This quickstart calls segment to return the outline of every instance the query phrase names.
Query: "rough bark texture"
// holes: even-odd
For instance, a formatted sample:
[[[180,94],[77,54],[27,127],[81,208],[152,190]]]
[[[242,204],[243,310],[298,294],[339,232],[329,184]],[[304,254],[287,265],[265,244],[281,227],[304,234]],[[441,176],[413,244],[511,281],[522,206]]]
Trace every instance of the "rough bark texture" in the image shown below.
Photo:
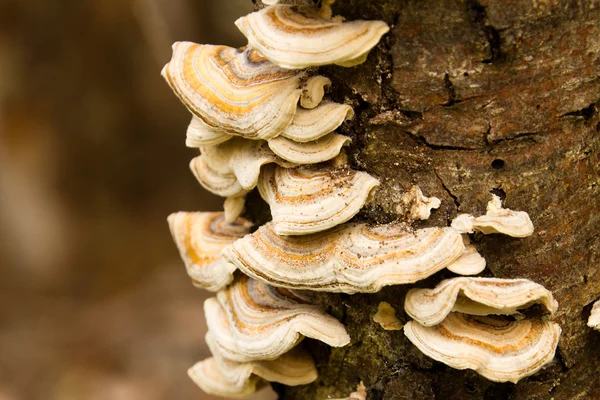
[[[592,302],[600,298],[600,206],[600,1],[544,0],[338,0],[333,10],[349,19],[383,19],[393,28],[363,65],[356,68],[325,67],[320,71],[333,79],[334,100],[353,102],[358,117],[342,130],[354,138],[349,154],[354,167],[375,175],[383,182],[373,203],[358,218],[384,223],[399,217],[395,211],[402,194],[412,185],[418,183],[426,195],[439,197],[443,204],[424,225],[446,225],[460,212],[483,214],[491,192],[502,196],[507,207],[528,212],[537,230],[529,239],[476,235],[473,240],[489,264],[485,275],[506,278],[529,278],[551,289],[561,305],[556,320],[564,329],[555,360],[541,372],[514,385],[489,382],[473,372],[453,370],[424,356],[398,331],[385,331],[371,319],[381,300],[394,306],[403,322],[409,320],[402,310],[407,286],[389,287],[375,295],[322,295],[323,304],[347,325],[353,344],[335,350],[316,342],[308,341],[320,369],[317,383],[297,388],[275,387],[284,400],[322,399],[347,396],[362,379],[368,389],[368,399],[600,399],[600,335],[585,326]],[[442,272],[417,285],[431,287],[451,273]]]

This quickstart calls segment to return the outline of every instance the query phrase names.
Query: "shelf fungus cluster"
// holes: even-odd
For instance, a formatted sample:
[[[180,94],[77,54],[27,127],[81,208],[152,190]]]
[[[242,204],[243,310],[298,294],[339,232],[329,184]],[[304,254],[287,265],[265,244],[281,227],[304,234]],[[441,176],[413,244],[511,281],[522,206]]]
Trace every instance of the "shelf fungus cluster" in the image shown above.
[[[355,115],[352,107],[326,98],[331,81],[311,67],[332,64],[349,67],[362,63],[389,28],[383,21],[348,21],[332,16],[331,0],[322,0],[319,6],[294,6],[263,0],[267,6],[235,22],[249,42],[244,48],[178,42],[173,45],[173,55],[161,74],[192,115],[187,131],[186,146],[198,148],[201,154],[191,160],[190,168],[203,188],[225,198],[223,212],[178,212],[168,217],[171,232],[194,285],[217,293],[203,304],[209,330],[205,338],[213,356],[189,368],[189,375],[205,392],[226,397],[245,397],[274,381],[286,385],[305,385],[318,379],[316,365],[300,342],[307,337],[334,347],[349,345],[350,337],[341,323],[314,304],[313,292],[374,293],[389,285],[412,284],[445,269],[459,275],[477,275],[485,269],[486,261],[468,237],[474,231],[524,237],[534,233],[528,213],[503,208],[500,199],[494,195],[484,216],[460,215],[449,226],[414,229],[411,225],[414,220],[426,220],[441,203],[438,198],[425,196],[416,184],[402,196],[398,211],[406,220],[384,224],[369,224],[352,220],[374,196],[380,181],[364,171],[350,169],[343,152],[351,139],[335,131]],[[373,320],[387,330],[403,330],[408,339],[427,355],[456,369],[472,368],[490,380],[514,382],[537,371],[552,359],[560,332],[559,326],[544,318],[524,318],[522,310],[538,303],[551,316],[558,306],[551,293],[542,286],[527,280],[461,277],[441,282],[435,289],[411,289],[406,297],[405,310],[413,319],[403,327],[390,304],[382,302]],[[273,220],[253,231],[251,222],[240,217],[244,210],[246,195],[256,188],[270,208]],[[363,385],[354,397],[365,398],[367,390]]]
[[[256,187],[272,210],[274,235],[282,238],[311,237],[352,219],[370,199],[379,182],[367,173],[350,169],[339,155],[351,139],[334,131],[354,116],[353,107],[326,99],[326,93],[331,84],[329,78],[316,74],[315,66],[330,64],[352,66],[362,63],[389,27],[382,21],[346,21],[331,14],[331,0],[327,0],[316,6],[291,6],[268,0],[268,7],[239,19],[236,24],[250,43],[242,48],[178,42],[173,45],[173,56],[162,71],[163,77],[192,115],[187,131],[186,145],[200,149],[200,155],[190,161],[190,168],[201,185],[210,192],[226,198],[223,213],[180,212],[168,217],[171,232],[194,285],[218,293],[205,301],[204,309],[209,329],[206,340],[213,356],[191,367],[188,374],[205,392],[228,397],[245,397],[271,382],[293,385],[307,384],[318,378],[314,362],[298,343],[305,337],[320,340],[331,346],[346,346],[350,339],[343,325],[311,303],[310,296],[293,288],[288,289],[235,272],[238,266],[222,256],[222,251],[250,233],[252,223],[240,217],[244,209],[246,195]],[[458,258],[459,254],[443,255],[435,253],[434,257]]]
[[[509,279],[462,277],[442,281],[435,289],[410,289],[405,300],[405,312],[414,319],[405,325],[404,332],[408,339],[426,355],[457,369],[472,369],[491,381],[502,382],[515,382],[536,372],[553,359],[561,331],[558,325],[545,319],[523,318],[519,311],[539,303],[549,314],[553,314],[558,306],[550,291],[538,284],[524,279]]]

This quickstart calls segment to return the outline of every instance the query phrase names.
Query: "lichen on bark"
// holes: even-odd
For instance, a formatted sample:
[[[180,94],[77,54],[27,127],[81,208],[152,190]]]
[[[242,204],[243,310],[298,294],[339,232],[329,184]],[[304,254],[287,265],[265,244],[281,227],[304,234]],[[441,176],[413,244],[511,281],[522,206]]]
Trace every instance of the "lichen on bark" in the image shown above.
[[[333,100],[350,102],[358,115],[340,132],[353,138],[349,153],[354,168],[364,170],[380,179],[381,186],[375,199],[357,218],[378,223],[392,221],[403,193],[417,183],[426,195],[441,198],[442,206],[417,227],[448,224],[459,212],[483,214],[491,192],[500,195],[508,208],[529,212],[537,231],[527,239],[515,239],[498,235],[473,235],[474,243],[489,263],[484,275],[505,278],[528,278],[551,289],[561,305],[556,319],[564,331],[554,361],[542,371],[514,385],[489,382],[472,371],[453,370],[424,356],[398,331],[385,331],[371,318],[381,300],[392,304],[403,323],[409,318],[402,313],[404,296],[409,286],[389,287],[374,295],[322,294],[321,303],[347,326],[353,342],[348,347],[335,349],[307,340],[319,368],[319,379],[311,385],[292,388],[274,385],[283,400],[322,399],[347,396],[362,379],[368,390],[368,399],[591,399],[599,397],[600,377],[600,335],[585,326],[592,303],[600,297],[600,33],[600,1],[479,0],[337,0],[333,13],[352,19],[383,19],[393,28],[363,65],[354,68],[324,67],[320,71],[333,80]],[[416,286],[431,287],[452,273],[443,271]]]

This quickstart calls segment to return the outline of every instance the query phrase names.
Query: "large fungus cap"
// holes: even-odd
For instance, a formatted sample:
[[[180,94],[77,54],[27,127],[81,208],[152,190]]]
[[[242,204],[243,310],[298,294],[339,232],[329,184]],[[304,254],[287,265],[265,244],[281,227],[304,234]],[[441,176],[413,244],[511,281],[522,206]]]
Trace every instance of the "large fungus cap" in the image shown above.
[[[302,236],[281,236],[276,234],[273,223],[267,223],[253,233],[237,241],[231,246],[223,250],[224,257],[246,274],[272,285],[294,289],[306,289],[320,291],[354,293],[358,292],[369,293],[376,292],[388,285],[413,283],[430,276],[453,262],[464,252],[464,245],[460,234],[451,228],[429,228],[412,231],[403,224],[393,224],[374,226],[354,223],[343,225],[328,231]]]
[[[541,304],[551,313],[555,312],[558,305],[551,292],[541,285],[525,279],[510,279],[467,277],[460,277],[442,281],[434,289],[411,289],[407,294],[405,301],[405,311],[414,319],[424,326],[431,326],[440,323],[451,311],[455,311],[475,315],[512,315],[535,304]]]
[[[489,380],[499,382],[516,382],[523,378],[534,374],[553,359],[561,331],[557,324],[547,321],[528,319],[509,321],[499,317],[471,316],[459,313],[451,313],[439,324],[428,328],[415,321],[408,322],[404,327],[404,333],[410,341],[426,355],[453,368],[460,369],[472,369]]]
[[[329,229],[347,221],[359,212],[362,207],[370,200],[373,190],[379,185],[379,181],[365,172],[344,168],[322,167],[301,167],[293,169],[270,167],[264,169],[258,183],[258,188],[262,197],[270,206],[273,219],[273,228],[276,233],[282,235],[304,235]]]
[[[305,337],[316,339],[334,347],[341,347],[349,343],[350,339],[343,325],[316,306],[308,303],[306,297],[294,291],[273,287],[240,274],[233,284],[217,294],[217,298],[210,298],[205,301],[204,307],[207,323],[221,354],[228,359],[239,362],[275,359],[288,351]]]
[[[270,60],[284,68],[295,69],[332,64],[348,67],[358,65],[365,61],[369,52],[390,29],[384,21],[367,21],[359,20],[343,23],[340,18],[330,18],[328,4],[322,9],[310,6],[273,5],[238,19],[235,24],[247,38],[251,46],[257,49]]]
[[[247,220],[240,218],[232,223],[226,223],[223,212],[180,212],[169,215],[168,221],[172,236],[179,250],[186,267],[187,272],[195,286],[212,291],[220,290],[233,280],[233,272],[236,268],[221,257],[221,250],[243,236],[249,233],[252,224]]]
[[[193,138],[202,137],[202,130],[208,130],[207,136],[215,136],[219,130],[232,135],[238,135],[253,139],[267,139],[275,136],[291,124],[302,92],[301,81],[306,72],[285,70],[272,63],[251,48],[237,49],[225,46],[202,45],[189,42],[176,42],[173,46],[173,57],[161,72],[173,90],[190,111],[205,124],[194,121],[196,134],[188,138],[193,145]]]

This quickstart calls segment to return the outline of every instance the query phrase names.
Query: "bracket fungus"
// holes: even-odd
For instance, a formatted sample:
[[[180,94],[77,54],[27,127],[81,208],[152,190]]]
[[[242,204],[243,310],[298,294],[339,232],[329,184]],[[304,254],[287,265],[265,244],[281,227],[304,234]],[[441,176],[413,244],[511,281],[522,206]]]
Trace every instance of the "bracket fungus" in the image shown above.
[[[325,90],[331,86],[331,80],[326,77],[317,75],[309,78],[302,88],[303,92],[300,98],[300,102],[301,106],[307,109],[311,109],[316,107],[322,100],[325,94]]]
[[[189,42],[176,42],[173,46],[173,57],[161,72],[175,93],[192,113],[203,121],[213,135],[216,129],[232,135],[238,135],[253,139],[266,139],[276,136],[292,122],[302,92],[301,81],[306,73],[302,71],[292,71],[283,69],[272,63],[251,48],[237,49],[225,46],[201,45]],[[195,129],[200,129],[205,125],[198,125]]]
[[[468,235],[462,234],[465,250],[461,256],[451,264],[446,267],[450,271],[460,275],[475,275],[480,273],[486,268],[486,261],[484,257],[479,254],[476,247],[472,244],[470,242]]]
[[[592,308],[590,315],[588,319],[587,325],[592,328],[596,330],[600,331],[600,300],[595,302]]]
[[[389,303],[385,302],[379,302],[377,313],[373,315],[373,321],[377,323],[385,330],[398,330],[402,329],[403,325],[401,321],[396,317],[396,311]]]
[[[313,141],[318,139],[332,132],[339,127],[342,123],[353,118],[354,112],[349,105],[327,101],[323,101],[320,105],[312,109],[308,109],[298,108],[291,124],[282,131],[280,136],[302,143]]]
[[[370,200],[373,190],[379,185],[379,181],[365,172],[353,170],[348,168],[316,167],[300,167],[292,169],[270,167],[264,169],[258,183],[258,189],[262,197],[270,206],[273,219],[272,229],[279,235],[304,235],[329,229],[347,221],[357,214],[364,205]]]
[[[209,330],[213,333],[218,351],[225,357],[233,361],[242,362],[275,359],[288,351],[300,342],[304,336],[319,340],[333,347],[340,347],[348,344],[350,339],[343,325],[336,319],[330,316],[314,305],[307,302],[307,298],[296,292],[271,286],[241,274],[233,283],[214,297],[207,299],[203,305]]]
[[[347,136],[331,133],[321,138],[311,142],[303,143],[299,143],[281,136],[268,141],[269,148],[278,156],[287,161],[298,164],[311,164],[318,163],[330,160],[336,157],[340,152],[343,146],[348,145],[351,140]]]
[[[266,385],[266,382],[256,375],[251,376],[245,381],[241,387],[236,386],[230,382],[219,367],[214,357],[212,357],[197,363],[188,370],[188,375],[196,385],[197,385],[206,393],[224,397],[237,398],[243,398],[249,396],[254,393],[259,389]]]
[[[210,330],[206,335],[206,342],[214,357],[197,363],[189,369],[188,374],[206,393],[228,397],[246,397],[266,385],[266,382],[276,382],[291,386],[304,385],[312,382],[317,379],[317,371],[313,359],[300,347],[296,347],[274,360],[263,360],[241,363],[229,360],[221,355]]]
[[[534,304],[542,304],[551,314],[556,311],[558,305],[551,292],[541,285],[525,279],[512,279],[465,277],[459,277],[442,281],[434,289],[412,289],[407,293],[405,301],[405,311],[414,319],[424,326],[431,326],[441,323],[448,314],[453,311],[474,315],[511,315]]]
[[[245,195],[257,185],[261,168],[264,164],[273,163],[287,167],[291,167],[296,165],[277,157],[264,141],[254,141],[235,138],[216,146],[201,146],[201,155],[193,159],[190,163],[190,168],[199,182],[204,188],[217,195],[225,197],[239,197]]]
[[[212,291],[220,290],[232,281],[235,268],[221,257],[221,250],[243,236],[249,233],[252,224],[247,220],[240,218],[232,223],[226,223],[223,212],[179,212],[169,215],[168,222],[173,238],[179,250],[186,267],[187,272],[195,286]]]
[[[489,380],[497,382],[516,382],[523,378],[534,374],[553,359],[561,331],[558,325],[551,322],[532,319],[525,319],[517,321],[509,321],[498,317],[474,316],[458,313],[451,313],[439,324],[428,328],[415,321],[409,321],[404,327],[404,332],[408,339],[424,354],[453,368],[460,369],[472,369]]]
[[[475,217],[469,214],[462,214],[456,217],[452,222],[452,227],[462,233],[472,233],[475,231],[479,231],[485,234],[499,233],[519,238],[530,236],[534,230],[533,224],[527,213],[523,211],[515,211],[503,208],[501,200],[497,195],[492,195],[492,200],[488,202],[486,215]]]
[[[365,61],[369,52],[390,29],[384,21],[368,21],[358,20],[344,23],[340,17],[331,18],[331,1],[324,1],[321,8],[309,6],[272,5],[238,19],[235,24],[248,40],[250,45],[274,63],[284,68],[295,69],[332,64],[348,67],[358,65]]]
[[[397,213],[406,213],[409,219],[416,220],[426,220],[430,217],[432,209],[436,209],[440,207],[441,203],[440,199],[436,197],[425,197],[418,185],[413,185],[410,190],[403,195],[401,201],[402,204],[397,207]]]
[[[365,386],[363,381],[360,381],[356,388],[356,391],[351,393],[348,397],[344,398],[334,399],[330,399],[333,400],[366,400],[367,398],[367,390]]]
[[[444,268],[458,258],[464,252],[464,245],[460,234],[451,228],[425,228],[413,232],[403,224],[397,223],[374,226],[356,223],[341,225],[329,231],[300,236],[280,236],[275,232],[273,223],[267,223],[251,234],[244,237],[223,250],[222,256],[245,274],[272,285],[294,289],[305,289],[319,291],[353,293],[373,293],[388,285],[413,283],[429,276]]]

